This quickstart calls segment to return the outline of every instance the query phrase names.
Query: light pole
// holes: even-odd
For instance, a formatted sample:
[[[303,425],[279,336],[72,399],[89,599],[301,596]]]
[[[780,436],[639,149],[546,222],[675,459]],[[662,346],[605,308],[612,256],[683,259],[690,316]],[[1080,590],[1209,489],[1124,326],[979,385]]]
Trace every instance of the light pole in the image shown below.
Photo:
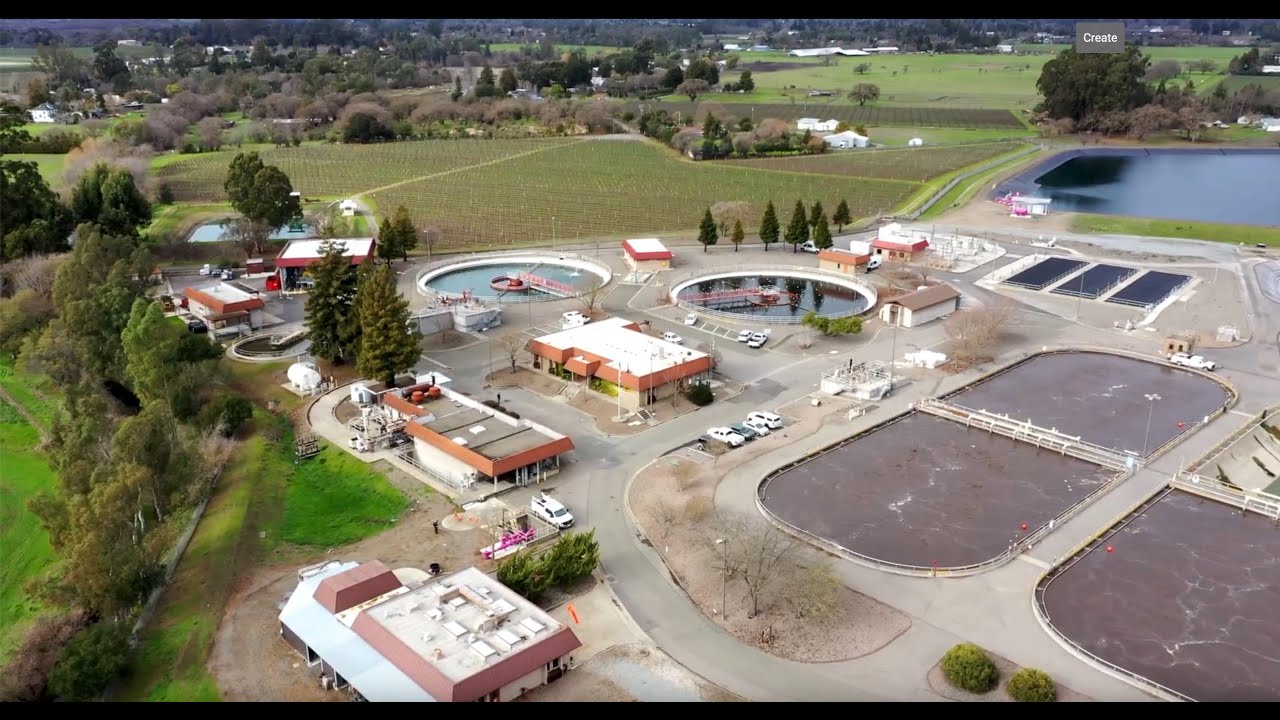
[[[715,544],[722,547],[723,552],[722,557],[722,595],[721,614],[722,618],[727,617],[727,609],[726,605],[727,591],[727,551],[728,545],[727,540],[723,538],[715,539]]]
[[[899,313],[891,313],[890,315],[892,327],[891,354],[889,364],[889,392],[893,391],[894,372],[896,361],[896,334],[898,326]]]
[[[553,239],[552,244],[552,248],[554,252],[557,243],[556,232],[556,220],[555,216],[552,216]]]
[[[1159,394],[1149,393],[1144,396],[1149,403],[1149,413],[1144,440],[1143,453],[1143,459],[1146,460],[1150,431],[1154,409],[1154,402],[1158,401],[1162,399]]]
[[[1077,296],[1077,303],[1076,307],[1075,320],[1079,321],[1080,312],[1083,296],[1083,282],[1085,273],[1081,273],[1079,277],[1079,284]]]

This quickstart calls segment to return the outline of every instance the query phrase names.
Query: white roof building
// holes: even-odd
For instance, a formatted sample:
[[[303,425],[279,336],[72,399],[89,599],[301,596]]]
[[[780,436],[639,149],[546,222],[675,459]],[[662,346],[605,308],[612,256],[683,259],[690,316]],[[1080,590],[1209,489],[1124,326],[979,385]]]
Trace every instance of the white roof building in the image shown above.
[[[850,56],[867,56],[871,54],[863,50],[853,49],[845,49],[838,47],[796,49],[788,51],[788,55],[794,57],[818,57],[831,55]]]
[[[571,350],[601,358],[605,367],[640,376],[663,373],[700,359],[708,357],[707,353],[694,350],[637,331],[632,320],[614,316],[601,321],[557,332],[538,338],[533,342],[562,351]]]
[[[816,118],[800,118],[797,122],[797,129],[801,131],[807,130],[815,132],[833,132],[839,124],[839,120],[831,119],[823,121]]]
[[[290,241],[277,257],[276,267],[305,267],[321,259],[325,245],[341,243],[344,247],[343,256],[352,258],[353,264],[358,264],[373,253],[375,238],[348,238],[331,240],[323,239],[297,240]]]
[[[869,142],[869,138],[853,131],[845,131],[840,133],[825,136],[823,139],[826,144],[832,147],[841,149],[862,148],[868,147]]]

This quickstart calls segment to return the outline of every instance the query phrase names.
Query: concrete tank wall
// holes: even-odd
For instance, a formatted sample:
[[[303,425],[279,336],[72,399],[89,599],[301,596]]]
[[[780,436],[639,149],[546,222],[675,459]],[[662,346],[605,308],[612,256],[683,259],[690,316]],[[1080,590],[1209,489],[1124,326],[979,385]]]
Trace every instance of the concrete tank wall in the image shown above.
[[[1227,481],[1245,490],[1263,490],[1280,481],[1280,420],[1268,420],[1235,443],[1212,462],[1214,466],[1206,469],[1213,474],[1222,473]]]

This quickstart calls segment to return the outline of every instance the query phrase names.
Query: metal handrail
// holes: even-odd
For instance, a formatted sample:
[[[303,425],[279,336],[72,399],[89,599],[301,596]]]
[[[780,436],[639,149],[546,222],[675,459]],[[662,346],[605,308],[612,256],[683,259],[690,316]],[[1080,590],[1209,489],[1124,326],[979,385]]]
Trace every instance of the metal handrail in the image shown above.
[[[590,264],[602,269],[612,277],[612,270],[597,258],[575,252],[536,247],[524,250],[488,251],[449,255],[447,258],[430,263],[418,269],[414,278],[414,285],[420,294],[426,294],[421,283],[423,276],[444,268],[481,258],[500,260],[507,257],[526,256],[540,254],[554,254],[561,257]],[[431,291],[437,293],[441,291]]]
[[[239,348],[243,344],[253,340],[272,337],[281,333],[274,331],[269,331],[245,336],[236,340],[231,347],[232,352],[238,356],[250,358],[270,358],[275,357],[282,358],[305,354],[307,350],[296,350],[290,349],[255,351],[246,351]],[[305,337],[299,341],[304,343]]]
[[[784,265],[762,268],[757,265],[735,265],[710,271],[687,271],[666,283],[666,287],[675,288],[697,278],[721,276],[741,272],[756,273],[763,276],[782,275],[800,272],[828,276],[835,285],[846,284],[855,286],[854,292],[867,291],[872,298],[877,298],[878,294],[874,287],[858,279],[842,274],[829,272],[819,268],[804,266]],[[747,314],[723,310],[708,308],[677,297],[674,290],[668,292],[668,297],[673,300],[676,306],[689,312],[700,313],[742,321]],[[787,325],[802,324],[805,314],[782,316],[749,316],[752,323]],[[848,317],[851,313],[843,312],[817,313],[818,317],[831,318],[839,318]],[[871,302],[865,312],[876,303]]]

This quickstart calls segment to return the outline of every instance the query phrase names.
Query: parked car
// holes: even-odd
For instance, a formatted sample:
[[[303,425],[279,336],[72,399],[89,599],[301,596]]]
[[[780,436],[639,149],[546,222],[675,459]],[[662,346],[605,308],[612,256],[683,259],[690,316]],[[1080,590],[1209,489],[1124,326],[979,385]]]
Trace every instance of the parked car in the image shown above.
[[[543,492],[531,500],[530,508],[532,513],[543,520],[562,529],[570,528],[575,523],[572,515],[562,503]]]
[[[218,273],[218,269],[214,268],[211,264],[205,264],[200,268],[199,273],[200,276],[213,276]]]
[[[743,423],[746,427],[754,432],[759,436],[764,436],[769,435],[771,431],[767,423],[760,419],[756,418],[748,418]]]
[[[806,241],[799,246],[799,249],[804,252],[813,253],[818,253],[819,249],[813,241]]]
[[[751,335],[747,343],[749,348],[757,349],[762,347],[768,339],[768,335],[758,332]]]
[[[1216,369],[1216,363],[1205,358],[1199,355],[1192,355],[1188,353],[1173,353],[1168,360],[1173,364],[1203,370],[1212,371]]]
[[[751,338],[754,333],[748,329],[741,330],[737,336],[737,342],[748,342]]]
[[[198,320],[188,321],[187,326],[189,332],[197,334],[203,334],[208,332],[208,326],[202,321]]]
[[[735,424],[728,427],[733,431],[744,437],[746,441],[750,442],[760,436],[760,433],[758,433],[751,428],[744,424]]]
[[[692,326],[696,324],[698,317],[696,313],[690,313],[685,316],[684,321],[684,325],[688,326]]]
[[[590,318],[577,311],[569,311],[562,314],[562,329],[568,329],[582,326],[590,322]]]
[[[783,427],[782,418],[776,414],[764,411],[755,411],[748,414],[747,420],[759,420],[763,422],[766,427],[772,430]]]
[[[672,332],[665,332],[661,335],[661,339],[667,342],[679,345],[683,345],[683,339],[678,335]]]
[[[708,429],[707,436],[717,441],[725,443],[734,448],[739,447],[745,443],[745,438],[728,427],[713,427]]]

